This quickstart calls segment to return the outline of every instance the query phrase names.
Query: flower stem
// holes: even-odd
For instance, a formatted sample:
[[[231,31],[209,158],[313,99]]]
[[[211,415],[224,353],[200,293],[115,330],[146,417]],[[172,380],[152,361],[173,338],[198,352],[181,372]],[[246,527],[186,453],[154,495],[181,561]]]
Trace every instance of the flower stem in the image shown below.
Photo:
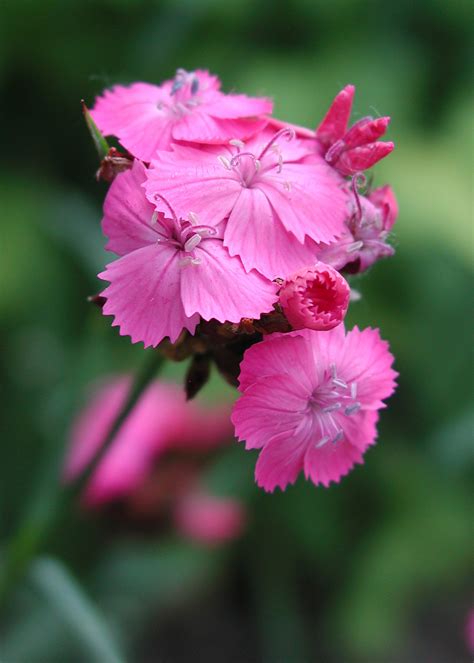
[[[58,459],[49,466],[47,474],[40,483],[38,493],[35,491],[33,501],[17,532],[13,535],[0,563],[0,607],[2,607],[16,584],[24,575],[35,556],[41,552],[46,541],[60,526],[63,515],[71,510],[74,504],[109,449],[117,433],[143,393],[153,379],[158,373],[164,361],[164,357],[156,351],[151,351],[136,376],[127,398],[117,416],[106,437],[81,475],[70,486],[61,486],[58,479],[63,460],[63,449]]]

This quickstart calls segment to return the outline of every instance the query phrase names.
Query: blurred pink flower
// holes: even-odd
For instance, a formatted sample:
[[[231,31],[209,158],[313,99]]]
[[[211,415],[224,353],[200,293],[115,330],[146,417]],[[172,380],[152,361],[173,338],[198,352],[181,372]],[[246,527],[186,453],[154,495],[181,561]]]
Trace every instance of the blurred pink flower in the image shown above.
[[[145,392],[118,432],[108,451],[92,477],[85,491],[84,500],[87,505],[94,506],[128,495],[140,486],[150,474],[158,458],[169,450],[209,450],[226,442],[233,434],[229,416],[230,409],[224,405],[208,410],[193,402],[186,402],[183,390],[172,384],[154,382]],[[71,430],[70,443],[64,466],[64,480],[70,482],[82,473],[104,440],[126,398],[132,381],[129,377],[112,378],[92,392],[89,402],[74,422]]]
[[[287,319],[294,329],[300,329],[307,328],[315,330],[329,330],[340,324],[344,318],[349,304],[350,288],[347,282],[341,274],[332,267],[321,262],[317,262],[313,267],[304,268],[287,278],[282,287],[279,294],[280,303]]]
[[[174,141],[185,141],[201,143],[223,143],[233,138],[246,139],[265,126],[267,121],[265,117],[258,117],[272,112],[272,101],[264,98],[252,98],[242,94],[225,94],[221,92],[219,79],[203,70],[188,72],[179,68],[174,79],[166,81],[160,86],[139,82],[127,87],[117,85],[97,99],[91,114],[99,129],[106,135],[114,135],[132,155],[144,161],[150,161],[158,149],[169,150]]]
[[[468,612],[465,628],[465,635],[467,647],[470,653],[474,655],[474,608]]]
[[[255,271],[246,272],[238,256],[230,257],[216,228],[200,224],[192,215],[188,219],[176,217],[172,209],[164,204],[168,219],[147,201],[142,185],[146,179],[146,167],[136,160],[132,169],[117,176],[107,195],[104,208],[103,229],[109,240],[106,248],[120,255],[119,259],[109,264],[99,277],[111,283],[101,294],[107,299],[102,309],[104,314],[114,316],[113,326],[119,326],[121,335],[130,335],[132,342],[143,342],[145,346],[157,346],[167,335],[173,343],[184,328],[193,334],[200,319],[238,322],[244,317],[259,317],[261,313],[270,312],[277,297],[277,287]]]
[[[246,441],[246,449],[261,449],[255,474],[258,485],[271,492],[278,486],[282,489],[294,482],[301,471],[316,484],[328,486],[331,481],[338,482],[355,464],[362,462],[364,451],[375,442],[378,410],[384,406],[383,400],[394,392],[396,372],[391,368],[393,358],[386,342],[382,341],[378,331],[369,328],[361,331],[356,327],[346,335],[342,324],[330,331],[324,332],[309,330],[272,335],[247,350],[242,361],[239,390],[244,393],[234,406],[232,417],[238,439]]]
[[[347,85],[335,98],[325,117],[316,131],[316,136],[323,150],[326,160],[343,175],[352,175],[367,169],[389,154],[395,146],[392,142],[382,142],[377,140],[385,133],[390,121],[389,117],[374,118],[365,116],[348,129],[355,89],[354,85]]]
[[[195,493],[191,492],[177,502],[173,511],[173,518],[176,529],[184,537],[206,545],[211,545],[221,544],[239,537],[243,532],[246,522],[246,513],[242,504],[234,499],[214,496],[200,492]]]
[[[230,255],[239,256],[247,270],[256,269],[268,278],[282,277],[314,261],[316,242],[331,242],[343,232],[347,195],[342,189],[343,181],[313,149],[308,141],[291,140],[295,133],[287,128],[277,132],[263,131],[246,142],[230,141],[230,145],[197,150],[191,147],[176,146],[172,152],[158,152],[147,175],[146,189],[148,199],[163,213],[167,207],[160,196],[166,196],[180,217],[192,212],[197,214],[201,223],[214,226],[227,219],[223,229],[224,246],[228,247]]]

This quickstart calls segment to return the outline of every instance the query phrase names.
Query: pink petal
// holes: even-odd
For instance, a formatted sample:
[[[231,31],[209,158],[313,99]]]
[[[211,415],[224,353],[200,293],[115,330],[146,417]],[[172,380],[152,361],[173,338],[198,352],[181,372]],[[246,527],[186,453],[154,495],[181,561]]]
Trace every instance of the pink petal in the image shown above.
[[[288,484],[293,484],[303,468],[305,455],[311,435],[310,421],[305,421],[297,432],[283,433],[274,436],[260,452],[255,469],[255,478],[258,485],[268,492],[273,492],[277,486],[284,490]]]
[[[216,118],[227,119],[249,118],[271,113],[273,109],[273,103],[270,99],[249,97],[243,94],[227,94],[221,96],[211,103],[208,103],[203,107],[206,113]]]
[[[384,407],[383,400],[389,397],[395,389],[395,379],[398,374],[391,368],[393,361],[393,356],[390,352],[388,343],[382,340],[378,329],[367,328],[361,331],[358,327],[354,327],[346,336],[343,351],[339,353],[338,363],[338,373],[348,382],[358,382],[357,398],[363,405],[365,409],[376,409]]]
[[[246,270],[257,269],[260,273],[269,278],[283,277],[301,267],[314,262],[317,249],[316,245],[310,240],[301,243],[292,235],[286,231],[279,219],[272,209],[264,192],[257,188],[250,189],[242,188],[239,196],[233,208],[225,229],[224,244],[228,247],[230,255],[237,255],[241,258]]]
[[[296,430],[301,423],[308,400],[310,394],[290,376],[284,375],[278,375],[262,378],[247,388],[245,392],[235,404],[231,418],[236,430],[236,434],[241,441],[246,440],[246,449],[259,448],[265,446],[276,435],[281,433],[290,434]]]
[[[328,442],[324,446],[317,448],[317,439],[314,444],[310,444],[307,449],[304,459],[304,470],[306,478],[310,478],[315,485],[323,484],[327,488],[331,482],[339,482],[340,478],[346,475],[356,463],[363,463],[362,453],[348,442],[343,440],[335,444]]]
[[[180,286],[181,270],[179,263],[179,253],[171,247],[155,244],[135,251],[108,265],[105,272],[100,273],[99,277],[111,283],[102,293],[107,300],[103,308],[103,314],[116,316],[112,326],[120,326],[120,335],[130,335],[133,343],[142,341],[146,347],[157,345],[167,335],[173,343],[184,328],[193,333],[199,320],[199,315],[190,317],[186,316],[181,300]]]
[[[343,430],[344,434],[344,439],[351,445],[356,448],[361,452],[365,452],[369,447],[375,443],[377,436],[377,424],[379,417],[378,411],[374,410],[362,410],[357,413],[349,416],[345,416],[336,411],[334,418],[339,428]]]
[[[307,236],[317,242],[330,242],[345,230],[344,221],[347,214],[346,205],[346,196],[339,183],[333,176],[326,165],[311,163],[297,164],[285,163],[280,174],[273,172],[265,174],[265,180],[258,183],[258,188],[264,192],[276,214],[286,229],[290,232],[302,243]]]
[[[148,178],[145,186],[147,198],[161,211],[169,214],[166,205],[160,200],[155,198],[156,193],[163,195],[174,209],[177,215],[186,219],[190,211],[199,215],[199,223],[215,226],[229,214],[241,188],[233,172],[226,170],[218,161],[216,155],[200,151],[196,159],[197,150],[190,148],[180,148],[178,152],[159,152],[153,163],[153,167],[148,173]]]
[[[297,380],[309,394],[314,387],[313,370],[311,366],[312,354],[310,347],[303,336],[297,339],[293,339],[299,332],[293,332],[288,334],[273,334],[266,336],[262,342],[253,345],[244,353],[244,359],[241,364],[241,371],[239,377],[239,391],[243,392],[249,387],[263,377],[291,374],[291,379]]]
[[[271,311],[277,299],[277,286],[253,270],[247,274],[239,257],[231,257],[221,241],[206,239],[195,250],[195,255],[202,261],[198,266],[190,265],[182,269],[181,284],[181,297],[186,315],[191,316],[196,312],[207,321],[214,318],[220,321],[239,322],[243,317],[258,318],[263,313]]]
[[[222,119],[216,118],[207,113],[207,107],[203,106],[192,111],[189,115],[185,115],[174,124],[172,132],[173,138],[177,140],[215,144],[219,144],[227,142],[232,138],[243,139],[247,138],[264,128],[267,122],[267,119]]]
[[[145,83],[136,83],[128,87],[117,86],[98,98],[91,114],[99,129],[106,135],[114,135],[118,137],[123,146],[136,157],[145,161],[149,161],[158,149],[169,149],[170,145],[172,123],[166,110],[160,110],[158,106],[160,102],[167,102],[169,98],[169,90],[164,86],[159,87]]]
[[[133,164],[132,169],[118,175],[111,185],[106,197],[104,205],[104,217],[102,221],[102,230],[109,240],[106,246],[107,250],[112,251],[119,255],[123,255],[139,248],[156,242],[158,238],[157,230],[150,224],[154,208],[146,199],[142,185],[146,178],[146,168],[136,160]]]
[[[350,118],[355,89],[354,85],[348,85],[340,91],[333,101],[326,115],[316,131],[316,135],[323,145],[327,147],[342,137],[346,130]]]

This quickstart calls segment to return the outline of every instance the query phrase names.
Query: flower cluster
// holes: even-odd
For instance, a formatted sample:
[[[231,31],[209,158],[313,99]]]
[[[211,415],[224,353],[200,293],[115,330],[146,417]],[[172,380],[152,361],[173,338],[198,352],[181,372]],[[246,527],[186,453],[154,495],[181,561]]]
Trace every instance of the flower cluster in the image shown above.
[[[104,204],[103,230],[108,239],[107,249],[119,256],[98,276],[109,283],[102,294],[103,313],[112,316],[122,335],[159,349],[173,359],[192,357],[189,384],[203,382],[197,374],[213,360],[223,375],[243,393],[232,414],[238,436],[251,448],[262,448],[257,467],[257,482],[268,490],[294,481],[301,468],[316,484],[339,480],[374,441],[377,411],[394,389],[393,359],[376,331],[355,329],[345,335],[343,322],[351,297],[348,275],[363,272],[379,259],[394,253],[388,237],[397,215],[397,202],[389,186],[371,190],[363,172],[392,151],[394,143],[381,141],[390,119],[365,117],[348,127],[355,89],[349,85],[337,95],[323,120],[314,131],[273,118],[271,100],[221,92],[219,79],[207,72],[178,70],[174,78],[158,86],[142,83],[115,87],[98,99],[90,114],[101,133],[117,137],[124,152],[112,147],[98,174],[112,182]]]

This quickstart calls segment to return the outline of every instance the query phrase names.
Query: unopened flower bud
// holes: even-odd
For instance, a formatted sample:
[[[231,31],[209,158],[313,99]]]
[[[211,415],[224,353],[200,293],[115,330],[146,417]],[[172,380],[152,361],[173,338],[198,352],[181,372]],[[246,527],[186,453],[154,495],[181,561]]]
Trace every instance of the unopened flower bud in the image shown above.
[[[308,328],[315,330],[329,330],[340,324],[344,318],[348,307],[350,295],[350,287],[342,275],[332,267],[319,261],[315,266],[310,267],[300,270],[288,278],[283,285],[279,295],[282,308],[288,320],[294,329]]]

